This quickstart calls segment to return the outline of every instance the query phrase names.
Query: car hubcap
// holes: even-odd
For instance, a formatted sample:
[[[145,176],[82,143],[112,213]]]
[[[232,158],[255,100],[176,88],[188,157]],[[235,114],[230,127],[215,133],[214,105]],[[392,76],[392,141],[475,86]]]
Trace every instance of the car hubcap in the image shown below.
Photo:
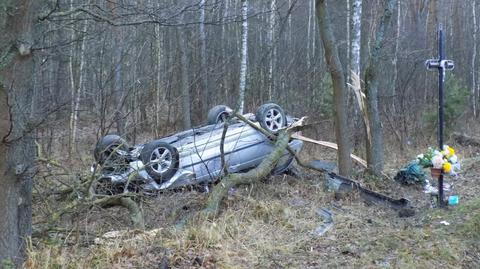
[[[268,110],[265,117],[265,121],[266,125],[270,131],[275,131],[283,127],[284,121],[284,119],[280,111],[276,109],[272,109]]]
[[[172,163],[172,156],[171,152],[167,148],[161,147],[159,147],[154,150],[151,155],[150,160],[150,165],[153,171],[154,171],[159,174],[162,174],[168,171]]]

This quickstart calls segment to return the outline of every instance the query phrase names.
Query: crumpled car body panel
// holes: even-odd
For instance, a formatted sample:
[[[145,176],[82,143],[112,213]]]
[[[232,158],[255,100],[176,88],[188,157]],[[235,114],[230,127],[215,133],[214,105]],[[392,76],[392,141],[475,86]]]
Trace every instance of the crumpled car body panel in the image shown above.
[[[178,150],[179,162],[178,168],[172,177],[160,183],[156,182],[145,170],[145,164],[140,160],[139,155],[145,144],[139,145],[131,149],[128,166],[114,171],[102,169],[100,179],[115,184],[126,184],[130,176],[135,173],[134,178],[136,182],[140,182],[143,189],[150,190],[159,190],[216,181],[221,175],[221,160],[220,147],[223,129],[223,123],[209,125],[184,131],[171,136],[158,139],[158,141],[166,142]],[[228,126],[224,142],[225,162],[230,173],[242,172],[257,167],[266,156],[273,151],[274,144],[270,139],[244,122],[238,120]],[[278,162],[273,172],[275,174],[281,173],[289,168],[294,157],[287,150]],[[292,139],[288,145],[297,153],[302,149],[303,141]],[[294,121],[292,117],[287,117],[288,125]],[[248,118],[254,120],[253,114],[246,114]]]

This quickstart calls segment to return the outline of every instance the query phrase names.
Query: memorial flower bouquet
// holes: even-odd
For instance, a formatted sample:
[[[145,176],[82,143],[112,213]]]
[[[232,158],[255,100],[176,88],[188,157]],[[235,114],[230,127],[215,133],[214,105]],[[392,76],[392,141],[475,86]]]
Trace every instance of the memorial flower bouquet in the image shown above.
[[[424,168],[432,168],[432,176],[434,172],[438,172],[443,172],[444,174],[455,175],[460,168],[460,164],[453,148],[447,145],[444,145],[443,150],[439,151],[430,147],[428,149],[425,153],[418,155],[416,159],[417,163]]]

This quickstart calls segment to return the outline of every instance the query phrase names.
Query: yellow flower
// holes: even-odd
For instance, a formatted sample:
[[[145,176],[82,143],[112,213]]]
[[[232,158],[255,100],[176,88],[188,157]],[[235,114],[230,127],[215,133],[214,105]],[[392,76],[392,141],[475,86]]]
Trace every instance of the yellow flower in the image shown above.
[[[453,156],[455,153],[454,149],[448,146],[447,150],[448,152],[448,156],[449,158]]]
[[[444,163],[442,169],[443,167],[443,172],[447,174],[449,174],[451,171],[452,166],[451,165],[449,162],[446,162]]]

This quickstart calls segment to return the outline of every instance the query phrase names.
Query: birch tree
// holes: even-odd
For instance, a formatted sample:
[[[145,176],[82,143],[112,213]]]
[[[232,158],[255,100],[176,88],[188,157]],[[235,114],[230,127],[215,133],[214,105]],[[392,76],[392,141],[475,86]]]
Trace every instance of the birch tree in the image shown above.
[[[77,83],[75,83],[75,77],[73,65],[74,61],[74,57],[75,51],[73,45],[70,51],[69,64],[70,79],[71,87],[71,104],[70,123],[69,156],[72,156],[76,151],[77,130],[78,120],[78,116],[80,104],[81,94],[83,90],[84,84],[85,63],[86,41],[86,37],[82,35],[82,39],[80,47],[80,63],[78,79]],[[83,35],[87,32],[87,20],[83,21],[82,34]],[[71,37],[73,41],[75,37],[73,29]],[[70,4],[73,8],[73,0],[71,0]]]
[[[276,56],[276,47],[274,43],[275,41],[275,37],[276,15],[276,0],[272,0],[270,7],[269,30],[268,35],[269,47],[270,51],[268,75],[268,94],[269,100],[272,100],[275,86],[274,75],[274,67]]]
[[[353,0],[353,5],[352,10],[353,8],[352,23],[352,34],[351,51],[351,55],[350,64],[352,71],[359,75],[360,75],[360,59],[361,37],[361,28],[362,6],[362,0]]]
[[[248,16],[248,0],[241,0],[242,5],[241,10],[242,20],[241,43],[241,55],[240,66],[239,89],[239,93],[238,110],[241,115],[244,109],[246,84],[247,74],[248,41],[248,20],[247,22]]]

